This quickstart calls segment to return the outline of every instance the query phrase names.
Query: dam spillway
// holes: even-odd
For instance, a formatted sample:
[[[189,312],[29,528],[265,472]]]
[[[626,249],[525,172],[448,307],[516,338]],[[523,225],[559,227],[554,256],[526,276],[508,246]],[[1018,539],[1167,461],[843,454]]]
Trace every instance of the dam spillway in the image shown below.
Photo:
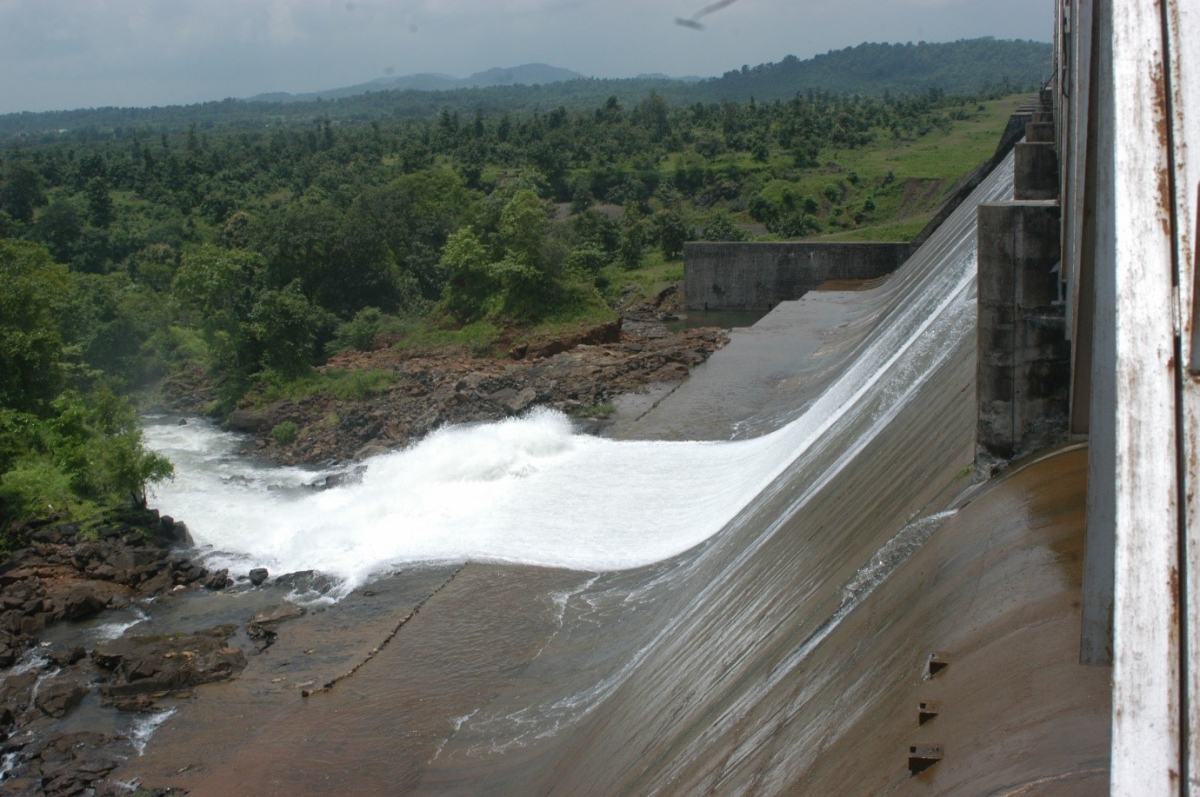
[[[671,528],[696,503],[706,508],[680,526],[703,524],[693,544],[661,561],[573,561],[569,535],[560,560],[523,559],[502,549],[443,551],[431,558],[390,549],[370,565],[339,573],[351,587],[390,568],[419,581],[422,567],[459,557],[470,563],[444,582],[400,633],[351,678],[300,703],[254,696],[260,712],[217,706],[168,722],[136,768],[147,774],[174,772],[201,746],[216,762],[188,782],[194,793],[319,793],[337,790],[524,793],[795,793],[807,782],[826,784],[817,793],[863,793],[934,785],[931,779],[950,777],[970,794],[981,784],[1011,785],[1011,767],[978,767],[973,781],[952,765],[968,753],[948,742],[946,765],[908,781],[907,741],[917,739],[914,705],[911,733],[893,739],[871,723],[921,682],[926,658],[947,644],[969,661],[972,618],[983,624],[1016,610],[1013,634],[1030,634],[1020,619],[1024,598],[1054,610],[1036,620],[1049,628],[1071,611],[1071,557],[1078,554],[1078,520],[1070,506],[1028,498],[1039,482],[1078,477],[1078,457],[1029,475],[1014,474],[1005,494],[958,513],[975,451],[974,207],[1011,193],[1011,162],[999,168],[912,259],[884,285],[855,294],[843,322],[817,332],[807,379],[782,404],[768,388],[734,396],[755,439],[699,446],[716,477],[697,472],[688,492],[688,460],[655,459],[646,444],[595,441],[633,454],[632,480],[627,486],[613,464],[574,475],[609,490],[553,533],[553,538],[616,518],[639,515],[630,546]],[[1093,729],[1075,740],[1086,752],[1106,742],[1086,721],[1108,704],[1064,691],[1053,715]],[[211,493],[189,514],[198,538],[245,562],[282,554],[242,548],[206,534],[201,512]],[[679,496],[638,496],[629,490],[672,466],[680,470]],[[1009,584],[991,592],[977,571],[989,551]],[[1083,677],[1056,659],[1055,677],[1086,691],[1104,671]],[[659,405],[663,414],[696,406],[697,397],[682,390]],[[535,494],[528,525],[539,526],[538,506],[555,521],[554,495]],[[933,559],[913,554],[932,543],[953,553],[941,576]],[[850,750],[865,739],[880,758],[855,767]],[[1045,540],[1022,544],[1027,517],[1040,518]],[[745,490],[719,493],[723,465],[728,482],[753,471]],[[251,699],[247,679],[222,687]],[[974,711],[976,734],[995,721]],[[272,521],[268,512],[249,518],[249,529]],[[1073,770],[1081,784],[1101,764]],[[923,595],[949,583],[940,604]],[[968,673],[960,659],[943,684]],[[380,547],[377,540],[352,551],[355,558]],[[1044,756],[1046,772],[1062,762],[1063,756]],[[221,517],[224,529],[241,510],[235,508]],[[346,662],[329,662],[332,675],[345,671]],[[656,444],[663,451],[696,443]]]

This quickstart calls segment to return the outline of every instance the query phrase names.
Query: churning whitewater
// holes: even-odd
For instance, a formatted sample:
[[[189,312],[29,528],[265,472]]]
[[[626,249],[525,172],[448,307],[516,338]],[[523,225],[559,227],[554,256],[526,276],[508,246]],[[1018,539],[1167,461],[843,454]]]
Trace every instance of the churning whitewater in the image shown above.
[[[188,521],[197,544],[244,557],[237,570],[262,563],[276,572],[315,569],[355,584],[388,565],[419,562],[475,561],[512,562],[586,570],[626,569],[669,557],[705,540],[755,493],[777,464],[767,438],[732,444],[640,442],[616,442],[574,433],[570,420],[557,412],[537,411],[525,417],[497,423],[443,428],[408,449],[369,459],[358,483],[317,491],[303,486],[327,475],[297,468],[256,468],[232,455],[238,438],[201,423],[147,428],[148,441],[176,462],[177,479],[156,491],[156,504]]]
[[[341,595],[376,574],[407,564],[461,561],[508,562],[595,572],[639,567],[680,554],[716,534],[815,442],[850,417],[862,421],[895,414],[973,321],[974,251],[960,252],[913,300],[892,308],[862,351],[809,409],[783,428],[759,438],[733,442],[614,441],[575,433],[567,417],[547,410],[498,423],[444,428],[408,449],[368,459],[358,481],[319,491],[306,485],[324,481],[330,472],[257,466],[234,455],[239,438],[198,421],[183,425],[148,425],[147,442],[176,463],[176,479],[155,489],[153,501],[162,511],[187,521],[197,544],[210,550],[213,563],[237,574],[260,564],[277,573],[316,570],[339,579]]]

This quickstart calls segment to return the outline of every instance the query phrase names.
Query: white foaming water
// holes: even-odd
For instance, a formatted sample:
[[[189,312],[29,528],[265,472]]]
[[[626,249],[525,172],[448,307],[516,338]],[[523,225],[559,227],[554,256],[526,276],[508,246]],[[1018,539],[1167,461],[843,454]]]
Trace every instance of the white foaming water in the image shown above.
[[[491,424],[441,429],[407,450],[371,458],[359,483],[318,491],[296,489],[322,475],[294,468],[257,468],[232,456],[238,438],[200,423],[147,427],[147,442],[176,462],[177,479],[154,490],[155,505],[187,522],[196,542],[229,555],[237,570],[263,564],[275,572],[315,569],[344,580],[344,590],[389,567],[407,563],[462,561],[512,562],[589,571],[626,569],[665,559],[700,543],[722,527],[771,478],[795,443],[778,434],[739,443],[618,442],[577,434],[565,415],[537,410],[527,417]]]
[[[163,723],[177,712],[177,708],[172,708],[154,713],[148,716],[138,718],[132,725],[126,735],[134,747],[138,756],[144,755],[146,747],[154,733]]]
[[[111,622],[98,625],[91,629],[90,633],[94,638],[102,640],[115,640],[120,638],[131,628],[149,619],[149,615],[139,608],[134,608],[135,615],[132,620]]]

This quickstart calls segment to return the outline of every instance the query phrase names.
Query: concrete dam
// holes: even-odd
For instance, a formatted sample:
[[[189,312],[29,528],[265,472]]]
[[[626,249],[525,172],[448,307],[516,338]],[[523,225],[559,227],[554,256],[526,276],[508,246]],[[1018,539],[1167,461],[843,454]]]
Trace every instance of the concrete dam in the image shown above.
[[[1026,136],[889,276],[857,292],[812,290],[779,305],[650,409],[619,424],[605,442],[579,441],[533,423],[458,443],[503,454],[471,480],[485,484],[454,508],[456,528],[483,529],[479,548],[405,560],[316,610],[245,671],[166,722],[123,774],[204,794],[415,793],[568,794],[1199,794],[1200,667],[1195,418],[1200,417],[1193,338],[1197,164],[1180,155],[1184,141],[1200,148],[1200,55],[1180,44],[1200,30],[1200,15],[1179,3],[1065,1],[1057,8],[1056,77],[1029,107]],[[404,462],[371,461],[355,502],[378,501],[345,522],[336,556],[362,562],[390,544],[389,490],[370,478]],[[299,670],[313,687],[304,699],[273,685]],[[186,514],[198,542],[217,545],[199,510]],[[642,554],[646,542],[668,537],[680,544],[665,558]],[[248,476],[265,500],[287,473]],[[427,457],[403,472],[429,472],[438,450],[393,455]],[[265,538],[273,533],[271,511],[249,519]],[[490,523],[520,507],[521,528]],[[531,539],[556,553],[533,561]]]
[[[1013,195],[1010,157],[894,277],[867,291],[811,295],[776,309],[790,338],[815,341],[804,378],[781,389],[769,361],[741,380],[759,385],[731,400],[739,410],[691,427],[712,440],[741,435],[778,463],[777,474],[707,541],[663,562],[624,570],[595,572],[479,562],[468,564],[353,679],[304,700],[246,713],[262,697],[219,701],[166,723],[136,767],[148,778],[178,770],[199,746],[219,762],[192,782],[193,793],[295,794],[330,790],[527,793],[874,793],[923,789],[984,793],[1052,776],[1087,793],[1106,777],[1107,671],[1077,664],[1079,571],[1086,454],[1069,450],[982,488],[973,479],[977,205]],[[763,349],[765,324],[740,334],[687,385],[621,433],[626,437],[670,439],[673,419],[690,405],[720,402],[722,374]],[[718,469],[736,468],[735,442],[708,443]],[[1008,751],[1004,767],[981,765],[977,751]],[[637,479],[652,480],[655,465],[635,466]],[[543,512],[554,515],[556,496],[543,495]],[[353,595],[326,612],[352,611]],[[227,688],[251,689],[245,678]],[[813,309],[833,300],[837,311]],[[1044,756],[1022,753],[1032,743]]]

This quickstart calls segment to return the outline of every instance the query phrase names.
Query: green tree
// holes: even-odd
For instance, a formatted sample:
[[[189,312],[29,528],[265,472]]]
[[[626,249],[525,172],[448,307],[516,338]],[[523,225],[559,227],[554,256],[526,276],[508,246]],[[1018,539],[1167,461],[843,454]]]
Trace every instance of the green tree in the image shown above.
[[[638,106],[636,112],[641,121],[649,130],[653,141],[660,141],[670,133],[669,110],[666,102],[653,90]]]
[[[55,263],[45,249],[29,242],[0,240],[0,365],[0,529],[16,518],[65,510],[70,512],[129,499],[144,503],[146,482],[168,478],[172,472],[169,461],[144,449],[135,410],[127,401],[115,395],[95,372],[76,368],[68,373],[61,329],[77,315],[77,281],[63,264]],[[71,376],[77,388],[62,391]],[[0,537],[0,547],[7,547],[9,541]],[[84,383],[93,383],[87,390],[80,389]]]
[[[144,504],[145,483],[161,481],[173,475],[173,469],[168,461],[160,455],[145,451],[136,413],[131,404],[101,384],[87,395],[68,390],[55,401],[56,415],[50,423],[54,438],[53,460],[71,476],[72,488],[77,495],[99,501],[129,498]]]
[[[728,215],[721,212],[713,215],[701,233],[701,238],[706,241],[744,241],[747,237],[745,230],[735,225]]]
[[[403,287],[411,280],[415,283],[419,296],[427,300],[437,299],[441,294],[445,278],[438,265],[441,252],[450,234],[461,226],[472,206],[472,195],[458,175],[446,168],[425,170],[402,176],[379,188],[365,191],[356,204],[356,212],[368,217],[382,235],[391,257],[401,291],[400,299],[404,301]]]
[[[89,212],[89,219],[92,225],[99,228],[107,228],[111,223],[113,216],[113,205],[107,181],[101,177],[96,177],[89,180],[85,189]]]
[[[640,267],[644,253],[648,236],[645,223],[635,216],[630,216],[624,220],[618,256],[624,268],[633,270]]]
[[[103,506],[130,500],[144,505],[146,484],[166,480],[174,474],[172,464],[161,455],[145,450],[134,407],[102,384],[90,392],[65,391],[53,401],[50,416],[43,420],[0,407],[0,521],[64,511],[71,515],[85,514]]]
[[[655,218],[655,223],[660,246],[665,258],[671,260],[679,258],[682,254],[685,242],[694,238],[694,229],[682,211],[678,209],[671,209],[658,213]]]
[[[251,332],[246,325],[258,293],[261,289],[266,266],[261,254],[244,250],[230,250],[212,246],[204,246],[184,255],[172,285],[173,294],[179,302],[187,320],[201,330],[210,352],[215,371],[249,373],[258,367],[258,355]]]
[[[498,286],[495,276],[489,266],[488,252],[471,228],[464,228],[450,235],[440,260],[440,267],[446,278],[443,300],[446,308],[459,322],[466,323],[486,315],[488,300],[492,297]]]
[[[260,293],[249,317],[250,326],[261,351],[261,364],[288,378],[296,377],[308,371],[317,360],[322,347],[323,339],[334,321],[328,313],[312,305],[304,295],[297,280],[279,290],[268,289]]]
[[[44,248],[32,243],[0,239],[0,344],[0,406],[24,412],[42,413],[63,385],[63,345],[58,323],[64,299],[70,290],[71,276],[65,267],[54,262]]]
[[[507,253],[515,259],[536,267],[549,227],[549,219],[546,205],[531,189],[523,189],[516,192],[503,208],[499,228],[499,238]]]
[[[32,166],[22,160],[12,160],[7,166],[0,181],[0,208],[12,218],[27,224],[33,220],[34,210],[46,203],[40,175]]]
[[[33,237],[46,246],[55,261],[68,265],[76,254],[80,239],[84,231],[84,221],[74,203],[68,200],[56,200],[40,215],[33,227]]]

